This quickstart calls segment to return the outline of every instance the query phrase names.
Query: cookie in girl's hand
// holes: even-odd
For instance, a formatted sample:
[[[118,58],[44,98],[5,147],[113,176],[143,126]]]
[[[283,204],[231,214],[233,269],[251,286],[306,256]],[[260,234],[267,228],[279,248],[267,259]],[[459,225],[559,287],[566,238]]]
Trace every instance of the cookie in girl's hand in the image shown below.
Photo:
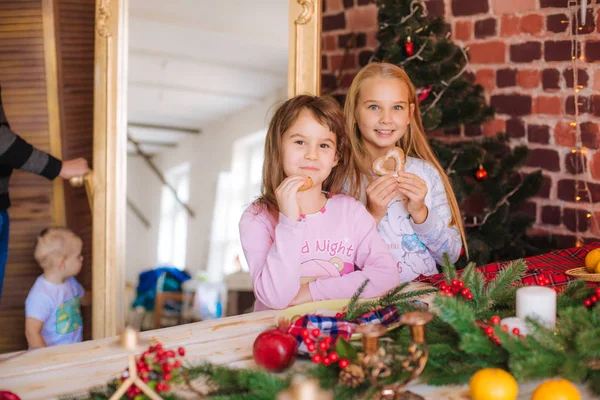
[[[393,147],[385,153],[385,155],[376,159],[373,163],[372,166],[373,171],[378,175],[383,176],[389,174],[393,174],[394,176],[398,176],[400,172],[404,171],[405,157],[404,151],[398,147]],[[395,164],[395,169],[390,169],[385,166],[385,163],[392,158]]]
[[[308,176],[306,176],[305,179],[306,180],[305,184],[301,186],[298,190],[299,191],[305,191],[311,188],[313,184],[313,183],[312,179]]]

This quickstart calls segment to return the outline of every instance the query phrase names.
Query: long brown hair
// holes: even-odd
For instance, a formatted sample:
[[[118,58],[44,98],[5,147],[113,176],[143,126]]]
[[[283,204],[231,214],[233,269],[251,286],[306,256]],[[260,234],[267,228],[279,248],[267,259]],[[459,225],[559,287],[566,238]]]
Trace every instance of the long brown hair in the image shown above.
[[[415,87],[405,71],[396,65],[388,63],[370,63],[359,71],[353,81],[346,97],[344,112],[352,149],[352,159],[349,174],[350,194],[358,199],[361,193],[362,177],[369,174],[371,167],[369,163],[370,158],[356,120],[356,109],[361,87],[368,78],[376,77],[387,79],[398,79],[406,84],[409,90],[409,104],[414,104],[415,109],[406,132],[395,145],[403,149],[406,155],[425,160],[436,168],[443,182],[451,211],[451,217],[450,226],[457,225],[467,256],[468,250],[465,232],[458,204],[449,179],[431,148],[424,132]]]
[[[275,194],[276,189],[286,177],[283,169],[282,142],[283,135],[296,121],[302,110],[308,110],[317,121],[336,135],[336,149],[337,163],[323,184],[322,190],[327,192],[331,195],[341,193],[350,163],[350,147],[343,113],[337,102],[331,98],[308,95],[299,95],[284,102],[276,111],[270,122],[265,142],[264,159],[262,177],[261,196],[257,199],[257,203],[262,206],[277,220],[279,210]]]

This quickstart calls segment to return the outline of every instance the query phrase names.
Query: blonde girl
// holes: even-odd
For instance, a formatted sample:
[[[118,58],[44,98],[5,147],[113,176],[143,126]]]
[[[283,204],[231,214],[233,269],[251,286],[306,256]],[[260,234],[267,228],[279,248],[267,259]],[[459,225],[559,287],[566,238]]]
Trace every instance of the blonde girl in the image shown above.
[[[352,160],[348,185],[350,194],[364,202],[376,222],[378,231],[388,246],[396,263],[402,282],[412,280],[421,274],[428,275],[437,273],[436,264],[443,263],[443,254],[447,253],[453,263],[459,258],[462,246],[466,246],[466,238],[458,205],[449,180],[432,150],[424,133],[415,88],[407,74],[398,66],[387,63],[373,63],[364,67],[354,79],[347,95],[344,109],[352,150]],[[372,170],[372,162],[394,147],[400,147],[406,155],[406,163],[403,171],[396,177],[392,175],[376,176]]]

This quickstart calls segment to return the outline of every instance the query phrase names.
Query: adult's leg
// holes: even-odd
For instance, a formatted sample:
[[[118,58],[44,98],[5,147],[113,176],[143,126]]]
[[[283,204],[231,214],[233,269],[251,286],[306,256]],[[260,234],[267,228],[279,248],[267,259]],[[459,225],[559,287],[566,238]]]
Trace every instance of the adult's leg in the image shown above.
[[[8,253],[9,233],[9,218],[7,209],[0,211],[0,300],[1,302],[3,284]]]

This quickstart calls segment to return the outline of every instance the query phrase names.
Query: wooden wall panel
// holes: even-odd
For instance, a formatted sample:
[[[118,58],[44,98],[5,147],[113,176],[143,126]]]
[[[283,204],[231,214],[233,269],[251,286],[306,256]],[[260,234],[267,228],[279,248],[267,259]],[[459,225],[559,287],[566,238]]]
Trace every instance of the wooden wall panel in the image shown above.
[[[67,159],[83,156],[92,163],[93,122],[94,0],[51,0],[55,28],[54,37],[43,34],[43,0],[0,0],[0,82],[5,110],[13,130],[40,149],[50,151],[50,130],[51,118],[59,117],[62,158]],[[11,180],[10,193],[13,205],[10,210],[11,226],[8,263],[0,309],[0,353],[27,348],[24,333],[24,302],[29,290],[41,272],[32,255],[36,234],[53,223],[53,185],[44,178],[15,170]],[[87,290],[91,290],[91,214],[84,190],[71,188],[65,184],[66,224],[83,237],[84,243],[84,267],[78,279]],[[44,52],[44,40],[56,40],[56,69],[50,64],[51,80],[46,75],[48,62]],[[48,91],[57,91],[60,112],[56,115],[49,115]],[[83,308],[84,338],[91,337],[91,308]]]
[[[79,157],[85,157],[91,165],[93,152],[94,46],[95,0],[57,0],[55,10],[55,21],[57,25],[58,81],[61,104],[61,131],[62,153],[64,160]],[[78,278],[86,290],[92,290],[91,260],[92,250],[92,215],[84,188],[65,187],[66,224],[81,236],[84,244],[83,253],[84,259],[82,271]],[[84,339],[91,339],[91,307],[82,308],[84,327]]]

